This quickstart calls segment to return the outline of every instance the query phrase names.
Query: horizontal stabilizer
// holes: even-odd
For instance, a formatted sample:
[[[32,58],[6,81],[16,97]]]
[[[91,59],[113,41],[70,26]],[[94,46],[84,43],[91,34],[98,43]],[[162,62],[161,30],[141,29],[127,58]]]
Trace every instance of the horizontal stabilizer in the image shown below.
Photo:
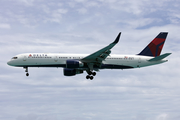
[[[165,54],[158,56],[147,61],[158,61],[163,59],[171,54],[172,53],[165,53]]]

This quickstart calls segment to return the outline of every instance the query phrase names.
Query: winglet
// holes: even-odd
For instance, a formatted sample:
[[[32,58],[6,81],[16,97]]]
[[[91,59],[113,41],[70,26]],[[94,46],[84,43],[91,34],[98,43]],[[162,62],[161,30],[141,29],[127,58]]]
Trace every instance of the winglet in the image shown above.
[[[120,39],[121,32],[120,32],[115,40],[112,44],[115,44],[119,42],[119,37]]]

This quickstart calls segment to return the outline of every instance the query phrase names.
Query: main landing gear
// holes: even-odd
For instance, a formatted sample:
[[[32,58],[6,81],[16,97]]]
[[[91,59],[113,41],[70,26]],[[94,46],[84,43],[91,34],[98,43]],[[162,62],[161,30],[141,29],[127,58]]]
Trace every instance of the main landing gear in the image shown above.
[[[86,79],[94,80],[92,79],[95,77],[92,77],[96,75],[96,72],[87,71],[88,75],[87,74]],[[92,75],[92,76],[91,77],[91,75]]]
[[[25,71],[26,73],[27,71],[26,76],[29,76],[28,69],[28,67],[24,67]]]

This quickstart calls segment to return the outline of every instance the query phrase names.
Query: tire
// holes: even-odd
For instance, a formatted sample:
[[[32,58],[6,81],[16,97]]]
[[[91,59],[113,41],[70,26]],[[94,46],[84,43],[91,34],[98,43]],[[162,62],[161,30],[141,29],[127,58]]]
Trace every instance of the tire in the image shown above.
[[[86,79],[89,79],[91,77],[88,75],[87,74]]]
[[[96,76],[96,72],[92,72],[92,75],[95,76]]]
[[[29,73],[26,73],[26,76],[29,76]]]
[[[93,80],[94,77],[92,76],[90,76],[90,80]]]

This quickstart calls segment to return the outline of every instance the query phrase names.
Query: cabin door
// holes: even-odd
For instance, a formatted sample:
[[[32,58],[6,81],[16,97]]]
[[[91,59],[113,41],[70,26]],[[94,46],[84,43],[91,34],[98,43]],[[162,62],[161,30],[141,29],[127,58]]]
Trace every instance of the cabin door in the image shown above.
[[[139,58],[138,61],[138,63],[141,63],[141,58]]]
[[[57,62],[58,61],[58,57],[56,56],[55,55],[54,61]]]
[[[26,61],[27,57],[25,56],[24,55],[23,61]]]

